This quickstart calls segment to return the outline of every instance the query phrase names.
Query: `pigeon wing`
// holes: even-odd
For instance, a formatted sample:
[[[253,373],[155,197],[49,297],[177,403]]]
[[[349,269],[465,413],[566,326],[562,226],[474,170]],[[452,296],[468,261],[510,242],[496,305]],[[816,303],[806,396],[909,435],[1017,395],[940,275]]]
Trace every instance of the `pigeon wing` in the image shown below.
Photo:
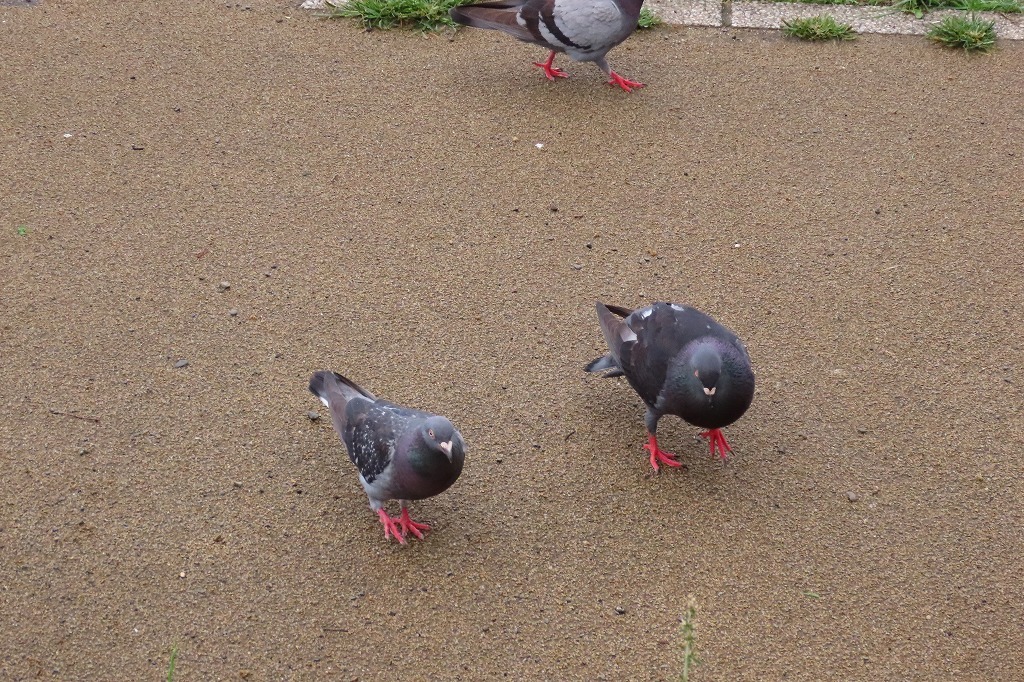
[[[349,457],[367,483],[372,483],[392,462],[395,456],[397,445],[403,433],[411,427],[411,423],[415,418],[396,406],[382,401],[374,401],[362,397],[349,401],[346,410],[346,426],[343,439],[347,447]]]

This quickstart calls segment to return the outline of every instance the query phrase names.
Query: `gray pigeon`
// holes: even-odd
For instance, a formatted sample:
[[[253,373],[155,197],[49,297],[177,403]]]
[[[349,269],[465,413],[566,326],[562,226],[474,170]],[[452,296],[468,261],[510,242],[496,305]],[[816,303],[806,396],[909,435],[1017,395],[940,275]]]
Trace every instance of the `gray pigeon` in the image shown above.
[[[369,499],[371,509],[377,513],[385,531],[385,538],[392,536],[402,544],[409,533],[421,539],[430,525],[412,521],[407,510],[408,501],[427,498],[441,493],[454,483],[464,467],[465,446],[460,433],[447,418],[401,406],[379,399],[350,380],[334,372],[322,371],[312,374],[308,389],[330,409],[333,425],[347,448],[349,458],[359,471],[359,479]],[[401,517],[391,518],[382,506],[390,499],[400,500]]]
[[[663,414],[673,414],[696,426],[706,429],[700,435],[708,440],[712,457],[717,450],[723,460],[731,449],[720,429],[740,419],[753,401],[755,381],[747,350],[736,334],[702,312],[692,307],[660,302],[634,311],[597,302],[596,307],[601,327],[610,352],[588,364],[585,369],[589,372],[605,372],[607,377],[624,376],[647,405],[645,421],[649,437],[644,449],[650,451],[650,463],[657,472],[659,462],[671,466],[681,466],[673,454],[660,450],[656,436],[657,423]]]
[[[593,61],[609,78],[608,84],[617,85],[627,92],[645,85],[621,76],[611,69],[605,57],[610,50],[624,41],[636,30],[643,0],[496,0],[453,7],[449,14],[455,22],[466,26],[503,31],[520,40],[547,48],[551,51],[546,62],[535,62],[534,66],[541,67],[549,80],[569,77],[565,72],[552,65],[557,52],[565,53],[574,61]]]

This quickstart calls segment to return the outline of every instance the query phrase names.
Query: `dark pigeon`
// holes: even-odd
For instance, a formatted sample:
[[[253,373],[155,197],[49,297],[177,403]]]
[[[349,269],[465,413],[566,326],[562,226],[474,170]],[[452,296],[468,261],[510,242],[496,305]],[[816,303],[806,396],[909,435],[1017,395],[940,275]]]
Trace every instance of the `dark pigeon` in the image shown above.
[[[505,32],[520,40],[538,45],[551,50],[547,61],[533,63],[542,69],[549,80],[568,77],[562,70],[552,66],[556,53],[565,53],[574,61],[593,61],[609,78],[608,83],[616,85],[628,92],[645,85],[621,76],[612,70],[606,60],[607,53],[625,40],[636,30],[643,0],[496,0],[451,8],[450,13],[453,20],[462,25]]]
[[[634,311],[597,302],[596,306],[601,327],[610,352],[588,364],[585,369],[589,372],[606,372],[605,376],[624,376],[647,405],[645,421],[649,437],[644,449],[650,451],[650,463],[657,472],[659,462],[672,466],[681,466],[673,454],[660,450],[656,436],[657,423],[664,414],[673,414],[694,425],[707,430],[699,434],[708,440],[711,454],[718,452],[723,460],[731,449],[720,429],[741,418],[754,398],[755,380],[747,350],[736,334],[699,310],[692,307],[660,302]]]
[[[407,508],[409,501],[432,497],[449,488],[460,475],[464,464],[465,446],[460,433],[447,418],[401,406],[379,399],[350,380],[334,372],[322,371],[313,374],[308,387],[330,410],[333,425],[347,448],[349,458],[359,471],[361,483],[369,499],[371,509],[376,512],[385,530],[385,538],[392,536],[403,545],[409,532],[421,540],[429,525],[412,521]],[[401,517],[391,518],[383,507],[392,498],[400,501]]]

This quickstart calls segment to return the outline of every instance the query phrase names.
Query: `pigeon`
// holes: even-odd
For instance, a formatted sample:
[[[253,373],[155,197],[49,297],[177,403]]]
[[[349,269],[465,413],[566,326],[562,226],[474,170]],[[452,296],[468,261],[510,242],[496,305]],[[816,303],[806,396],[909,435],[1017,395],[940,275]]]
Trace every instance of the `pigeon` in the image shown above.
[[[557,53],[565,53],[574,61],[593,61],[609,78],[608,84],[617,85],[627,92],[643,87],[643,83],[624,78],[611,69],[605,57],[610,50],[624,41],[636,30],[643,0],[496,0],[453,7],[449,14],[456,23],[472,27],[498,30],[509,34],[520,40],[547,48],[551,51],[546,62],[534,62],[533,65],[542,69],[549,80],[569,77],[563,70],[553,66],[553,61]]]
[[[379,399],[344,376],[327,370],[312,374],[308,389],[329,409],[334,427],[347,448],[349,458],[359,471],[359,479],[368,497],[371,510],[377,513],[387,539],[391,537],[403,544],[408,533],[423,540],[423,532],[430,529],[429,524],[415,522],[409,517],[408,502],[434,496],[449,488],[462,473],[465,455],[465,445],[460,433],[447,418],[401,406]],[[401,517],[390,517],[384,507],[385,501],[399,499],[401,510]]]
[[[598,303],[595,308],[610,353],[591,361],[585,368],[587,372],[602,373],[607,377],[624,376],[647,405],[645,420],[649,441],[644,447],[650,454],[650,463],[657,473],[660,463],[670,466],[681,466],[675,455],[659,449],[656,432],[659,419],[666,414],[672,414],[705,430],[699,435],[708,440],[711,455],[718,453],[723,460],[731,450],[721,430],[741,417],[753,402],[755,380],[747,350],[735,333],[693,307],[661,302],[636,310]]]

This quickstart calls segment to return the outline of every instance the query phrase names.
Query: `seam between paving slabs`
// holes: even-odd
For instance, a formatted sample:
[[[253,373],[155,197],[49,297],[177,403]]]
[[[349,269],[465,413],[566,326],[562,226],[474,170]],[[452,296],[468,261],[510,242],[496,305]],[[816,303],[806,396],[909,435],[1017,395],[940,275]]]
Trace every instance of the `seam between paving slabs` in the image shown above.
[[[648,0],[645,4],[667,23],[694,26],[780,29],[784,20],[830,14],[839,21],[850,24],[857,33],[921,35],[948,15],[967,14],[959,10],[933,10],[921,19],[895,10],[890,7],[829,5],[773,2],[755,2],[739,0]],[[996,36],[1001,39],[1024,40],[1024,15],[1013,15],[994,12],[977,12],[978,16],[995,22]],[[305,9],[322,10],[326,8],[326,0],[305,0],[300,6]]]

